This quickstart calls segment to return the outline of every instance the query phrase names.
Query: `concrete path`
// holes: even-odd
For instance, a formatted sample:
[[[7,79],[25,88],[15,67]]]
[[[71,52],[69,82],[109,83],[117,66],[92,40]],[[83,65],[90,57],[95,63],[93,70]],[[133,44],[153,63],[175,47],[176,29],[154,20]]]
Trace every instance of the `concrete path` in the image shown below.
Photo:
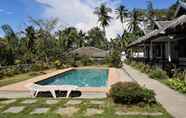
[[[171,89],[165,85],[162,84],[156,80],[150,79],[147,75],[140,72],[127,65],[124,64],[123,68],[127,73],[141,85],[154,90],[156,94],[157,101],[162,104],[165,109],[175,118],[186,118],[186,96],[183,95]]]

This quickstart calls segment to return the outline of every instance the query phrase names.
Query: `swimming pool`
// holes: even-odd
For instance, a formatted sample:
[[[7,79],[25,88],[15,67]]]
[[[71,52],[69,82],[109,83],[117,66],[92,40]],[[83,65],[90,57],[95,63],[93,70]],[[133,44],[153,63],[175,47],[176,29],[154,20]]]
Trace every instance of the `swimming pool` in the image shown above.
[[[37,84],[44,85],[75,85],[81,87],[105,87],[107,86],[108,74],[108,69],[73,69],[75,70],[68,71],[66,72],[44,80],[37,82]]]

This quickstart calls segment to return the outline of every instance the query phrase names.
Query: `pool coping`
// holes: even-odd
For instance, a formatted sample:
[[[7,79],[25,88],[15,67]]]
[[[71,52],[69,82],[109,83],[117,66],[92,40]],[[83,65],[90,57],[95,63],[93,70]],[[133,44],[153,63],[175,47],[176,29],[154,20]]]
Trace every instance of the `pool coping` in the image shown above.
[[[48,73],[44,75],[38,76],[28,80],[23,81],[13,84],[8,85],[1,87],[0,88],[0,92],[29,92],[29,88],[25,86],[27,86],[29,84],[34,83],[39,81],[44,80],[57,75],[63,73],[76,69],[81,69],[92,68],[105,69],[109,69],[108,82],[108,86],[106,87],[79,87],[79,89],[77,89],[83,93],[108,93],[110,89],[111,85],[112,85],[118,82],[124,81],[125,80],[120,78],[116,68],[99,67],[77,67],[75,68],[69,68],[65,69],[57,70],[53,72]]]

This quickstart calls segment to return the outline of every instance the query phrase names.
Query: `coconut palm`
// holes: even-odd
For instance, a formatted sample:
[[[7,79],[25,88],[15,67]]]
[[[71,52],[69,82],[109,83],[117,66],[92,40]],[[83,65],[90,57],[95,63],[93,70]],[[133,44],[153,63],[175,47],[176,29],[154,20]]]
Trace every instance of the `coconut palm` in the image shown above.
[[[128,27],[128,29],[129,31],[134,33],[139,31],[140,27],[139,29],[140,21],[140,16],[139,12],[135,9],[134,9],[131,14],[131,16],[130,20],[127,21]]]
[[[155,12],[153,6],[153,4],[151,0],[148,0],[147,3],[147,9],[148,13],[147,11],[147,17],[150,22],[150,26],[152,27],[150,27],[152,31],[154,27],[154,26]]]
[[[105,30],[106,26],[109,26],[110,20],[113,18],[108,14],[112,12],[112,9],[108,7],[104,4],[100,4],[102,5],[100,7],[96,7],[95,11],[94,12],[98,17],[98,21],[102,27],[105,34]]]
[[[13,30],[10,25],[6,24],[5,25],[1,25],[3,26],[1,27],[5,34],[5,38],[7,39],[9,46],[8,44],[9,48],[12,48],[13,50],[17,48],[16,47],[18,44],[18,40],[16,39],[18,39],[16,34]]]
[[[30,49],[31,53],[33,50],[36,37],[35,34],[35,30],[33,26],[28,26],[25,30],[26,37],[28,38],[27,47],[29,51]]]
[[[126,6],[120,5],[116,10],[116,15],[117,13],[116,19],[119,19],[122,25],[123,31],[124,32],[125,31],[124,26],[124,20],[127,16],[128,14],[128,10],[124,7]]]

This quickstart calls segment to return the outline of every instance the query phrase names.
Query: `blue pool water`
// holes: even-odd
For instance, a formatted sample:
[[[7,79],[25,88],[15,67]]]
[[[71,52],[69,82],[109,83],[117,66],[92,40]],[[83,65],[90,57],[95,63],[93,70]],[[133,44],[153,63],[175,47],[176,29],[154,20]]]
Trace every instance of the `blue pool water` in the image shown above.
[[[78,70],[73,70],[57,75],[53,77],[49,78],[48,79],[37,82],[37,84],[44,85],[76,85],[80,87],[103,87],[107,86],[108,74],[108,69],[76,69]]]

